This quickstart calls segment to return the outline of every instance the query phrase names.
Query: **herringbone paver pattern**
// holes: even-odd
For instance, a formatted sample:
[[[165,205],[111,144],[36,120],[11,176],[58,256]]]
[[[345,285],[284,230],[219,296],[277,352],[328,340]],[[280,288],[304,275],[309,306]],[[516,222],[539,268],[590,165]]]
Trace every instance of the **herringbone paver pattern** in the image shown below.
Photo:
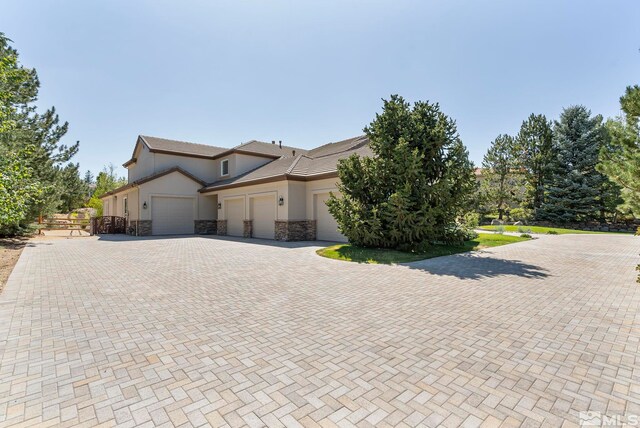
[[[640,286],[634,281],[640,237],[567,235],[548,237],[478,253],[440,258],[402,266],[359,265],[319,258],[313,246],[193,237],[166,239],[110,238],[37,242],[26,248],[0,299],[0,424],[6,426],[316,426],[576,426],[579,411],[592,410],[615,414],[640,414]]]

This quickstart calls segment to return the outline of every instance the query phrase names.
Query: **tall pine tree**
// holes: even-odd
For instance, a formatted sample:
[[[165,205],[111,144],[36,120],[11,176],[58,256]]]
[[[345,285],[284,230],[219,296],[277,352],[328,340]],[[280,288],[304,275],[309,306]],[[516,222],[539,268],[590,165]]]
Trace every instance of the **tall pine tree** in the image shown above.
[[[632,212],[636,217],[640,217],[640,86],[636,85],[627,88],[625,94],[619,99],[624,116],[614,119],[608,120],[606,124],[610,137],[609,144],[603,147],[600,154],[600,163],[597,168],[605,174],[615,183],[622,188],[623,210]]]
[[[536,210],[544,203],[545,187],[550,177],[549,163],[552,156],[552,142],[553,134],[551,124],[544,115],[539,115],[531,114],[527,120],[523,121],[521,128],[517,137],[517,150],[519,154],[519,166],[523,173],[525,178],[527,190],[527,197],[524,205],[528,208]]]
[[[502,220],[506,210],[517,205],[522,199],[523,179],[522,174],[518,166],[515,139],[508,135],[499,135],[492,143],[486,154],[484,156],[482,165],[483,167],[480,189],[484,205],[492,210],[497,210],[499,219]]]
[[[550,166],[552,176],[546,191],[545,201],[538,213],[539,218],[556,223],[574,222],[597,219],[603,215],[604,192],[608,184],[608,179],[596,170],[600,150],[606,144],[607,134],[600,115],[592,116],[590,111],[584,106],[572,106],[564,109],[559,120],[555,122],[553,134],[553,155]]]

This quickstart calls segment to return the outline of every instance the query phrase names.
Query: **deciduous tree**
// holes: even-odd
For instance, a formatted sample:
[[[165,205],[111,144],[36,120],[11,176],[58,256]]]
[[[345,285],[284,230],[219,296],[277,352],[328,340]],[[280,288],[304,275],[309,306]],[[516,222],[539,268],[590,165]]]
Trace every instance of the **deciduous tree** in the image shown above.
[[[36,71],[20,65],[16,50],[10,46],[10,40],[0,33],[0,148],[4,156],[22,166],[17,169],[7,169],[5,173],[27,174],[34,183],[38,183],[36,195],[24,199],[26,206],[21,205],[22,218],[19,222],[27,222],[37,215],[52,213],[74,198],[66,192],[75,191],[67,186],[73,167],[67,167],[67,163],[78,152],[78,143],[68,146],[60,142],[67,131],[68,123],[61,123],[53,107],[43,113],[38,113],[35,103],[40,83]],[[35,186],[26,188],[35,191]]]

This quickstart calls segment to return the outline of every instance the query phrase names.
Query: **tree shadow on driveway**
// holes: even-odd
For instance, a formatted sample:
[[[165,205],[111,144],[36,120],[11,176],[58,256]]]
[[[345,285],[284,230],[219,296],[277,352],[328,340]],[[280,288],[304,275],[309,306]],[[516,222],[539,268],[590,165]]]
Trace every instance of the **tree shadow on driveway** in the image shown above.
[[[493,278],[503,276],[515,276],[536,279],[542,279],[548,277],[548,270],[541,267],[525,263],[518,260],[509,260],[492,257],[488,257],[477,253],[466,253],[429,259],[405,264],[402,265],[411,269],[424,271],[433,275],[444,276],[452,276],[461,279],[479,280],[485,278]]]

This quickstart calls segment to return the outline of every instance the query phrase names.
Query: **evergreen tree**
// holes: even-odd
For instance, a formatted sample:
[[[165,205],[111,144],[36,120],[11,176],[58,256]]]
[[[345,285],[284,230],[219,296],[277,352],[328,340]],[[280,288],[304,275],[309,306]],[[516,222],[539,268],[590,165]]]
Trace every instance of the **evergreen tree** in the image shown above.
[[[604,216],[605,192],[611,192],[607,178],[596,170],[599,152],[606,143],[607,136],[600,114],[591,118],[591,112],[585,106],[572,106],[563,110],[559,121],[555,121],[553,144],[554,155],[550,164],[552,175],[546,194],[546,201],[539,211],[539,217],[556,223],[563,223],[597,219]]]
[[[621,195],[624,202],[622,209],[632,212],[636,217],[640,217],[640,89],[639,85],[627,87],[625,94],[620,99],[621,108],[624,116],[608,120],[606,125],[610,138],[609,144],[604,145],[600,153],[600,162],[597,169],[605,174],[615,183],[622,188]]]
[[[523,172],[527,188],[527,194],[524,206],[535,210],[541,206],[544,201],[545,187],[550,177],[549,162],[552,156],[552,136],[553,136],[551,124],[544,115],[539,115],[531,114],[527,120],[523,121],[521,128],[517,137],[517,150],[519,154],[519,167]]]
[[[88,199],[88,186],[84,180],[80,178],[79,169],[79,164],[70,163],[63,168],[60,172],[60,178],[59,182],[64,186],[61,193],[59,210],[63,212],[70,212],[83,206]]]
[[[473,167],[457,132],[455,122],[440,111],[439,105],[426,102],[416,102],[412,107],[400,96],[394,95],[388,100],[384,100],[383,110],[364,131],[369,138],[373,156],[367,157],[352,156],[339,162],[338,168],[340,198],[333,195],[327,203],[331,213],[337,220],[340,230],[353,244],[362,246],[407,249],[415,249],[432,242],[458,240],[462,237],[456,234],[456,219],[466,207],[474,188]]]
[[[516,143],[514,138],[508,135],[499,135],[492,143],[483,159],[483,166],[482,177],[480,187],[481,197],[485,206],[492,211],[497,210],[499,219],[502,220],[506,209],[517,206],[522,198],[522,189],[524,185],[521,172],[518,169],[518,163],[516,153]]]
[[[85,173],[84,178],[84,182],[89,186],[95,184],[95,178],[94,176],[90,170],[87,170]]]

